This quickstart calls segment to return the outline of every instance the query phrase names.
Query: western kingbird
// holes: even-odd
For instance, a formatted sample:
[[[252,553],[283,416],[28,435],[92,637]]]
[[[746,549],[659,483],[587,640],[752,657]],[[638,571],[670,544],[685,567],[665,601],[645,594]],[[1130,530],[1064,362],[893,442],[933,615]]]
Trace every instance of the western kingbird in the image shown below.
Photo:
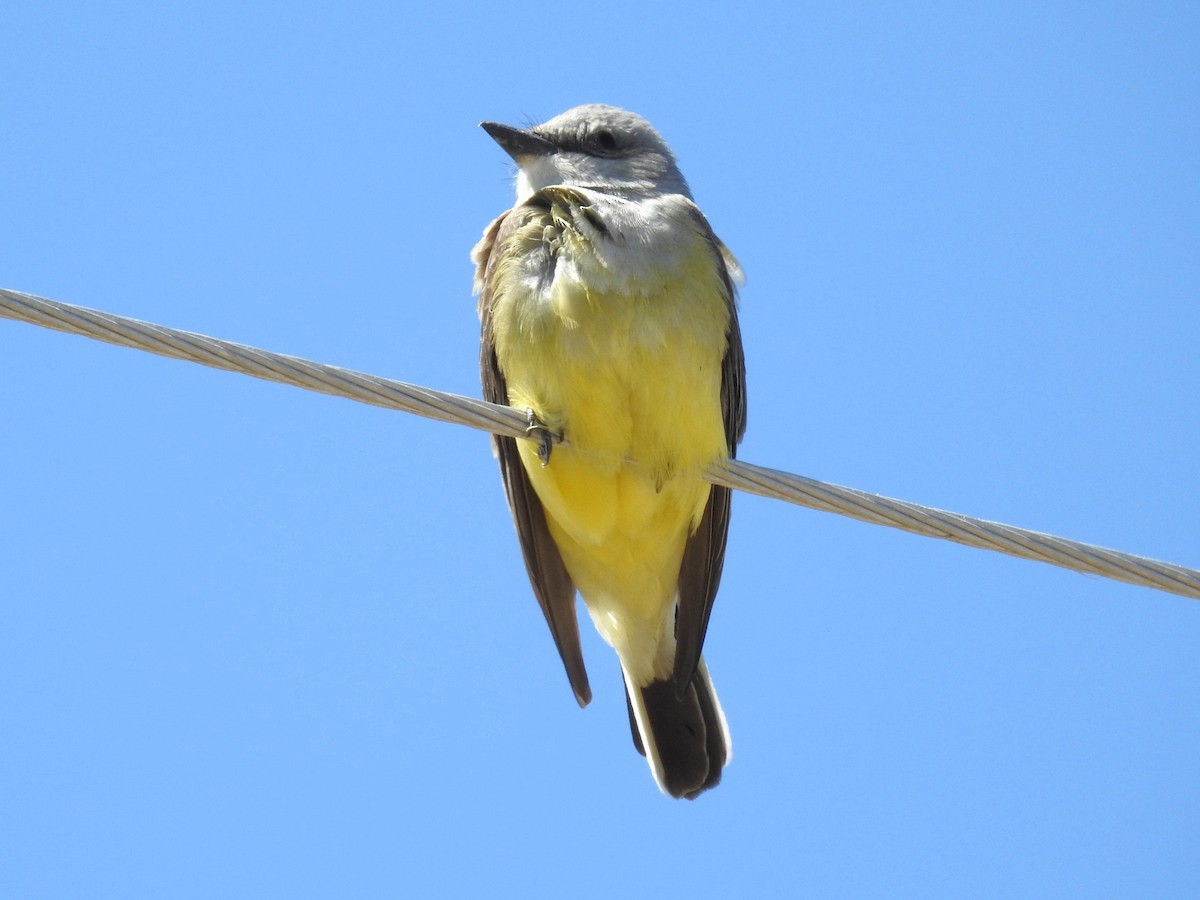
[[[485,121],[481,126],[518,164],[515,206],[492,221],[472,253],[482,326],[481,369],[485,398],[526,411],[535,441],[498,437],[495,446],[529,576],[580,706],[592,698],[579,642],[575,600],[577,587],[599,633],[620,657],[634,746],[646,757],[659,787],[670,796],[692,798],[718,783],[731,750],[727,723],[700,652],[722,570],[730,510],[730,491],[704,481],[705,468],[732,457],[746,425],[744,360],[733,294],[741,271],[695,204],[670,148],[647,121],[625,109],[585,104],[527,130]]]

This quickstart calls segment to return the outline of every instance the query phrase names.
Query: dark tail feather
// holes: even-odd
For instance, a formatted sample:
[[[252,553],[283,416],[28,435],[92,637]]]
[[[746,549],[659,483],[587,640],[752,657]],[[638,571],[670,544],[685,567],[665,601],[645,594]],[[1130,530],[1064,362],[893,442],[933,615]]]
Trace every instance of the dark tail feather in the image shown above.
[[[730,760],[731,750],[727,725],[705,665],[702,661],[682,697],[677,697],[673,680],[656,681],[643,688],[634,688],[626,677],[626,696],[632,734],[636,750],[647,758],[657,783],[664,792],[674,797],[691,799],[719,783],[723,768]]]

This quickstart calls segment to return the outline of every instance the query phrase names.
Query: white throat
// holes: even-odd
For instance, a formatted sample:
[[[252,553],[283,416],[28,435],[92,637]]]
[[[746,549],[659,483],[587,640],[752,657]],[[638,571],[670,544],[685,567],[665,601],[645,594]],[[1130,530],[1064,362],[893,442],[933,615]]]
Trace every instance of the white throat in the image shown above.
[[[523,203],[538,191],[546,187],[563,184],[564,180],[561,174],[554,165],[552,156],[547,156],[524,160],[519,166],[516,182],[516,204]]]

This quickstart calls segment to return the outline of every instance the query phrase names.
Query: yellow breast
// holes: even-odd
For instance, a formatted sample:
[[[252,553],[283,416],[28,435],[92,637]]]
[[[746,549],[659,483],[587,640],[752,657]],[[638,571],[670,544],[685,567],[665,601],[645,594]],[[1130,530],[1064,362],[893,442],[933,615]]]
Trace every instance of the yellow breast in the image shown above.
[[[507,270],[508,282],[493,288],[492,325],[497,356],[512,407],[532,409],[542,423],[567,438],[543,468],[532,444],[521,442],[522,460],[546,511],[555,541],[602,634],[614,645],[657,640],[663,618],[672,610],[684,543],[703,512],[709,488],[700,475],[707,466],[728,456],[720,399],[729,310],[719,261],[706,238],[690,227],[677,230],[671,253],[640,255],[635,266],[608,247],[601,254],[587,237],[552,221],[533,218],[496,252],[521,254],[527,267],[531,248],[544,251],[548,240],[555,244],[552,276],[539,278],[515,265]],[[620,284],[604,273],[621,267]]]

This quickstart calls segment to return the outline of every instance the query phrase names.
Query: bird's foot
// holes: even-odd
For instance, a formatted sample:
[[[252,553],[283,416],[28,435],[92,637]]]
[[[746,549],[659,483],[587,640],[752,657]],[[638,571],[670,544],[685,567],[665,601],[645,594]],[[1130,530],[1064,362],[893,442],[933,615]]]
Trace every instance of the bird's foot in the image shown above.
[[[562,441],[562,436],[550,430],[536,415],[532,408],[527,408],[527,423],[526,434],[537,441],[537,455],[543,468],[549,464],[553,443]]]

